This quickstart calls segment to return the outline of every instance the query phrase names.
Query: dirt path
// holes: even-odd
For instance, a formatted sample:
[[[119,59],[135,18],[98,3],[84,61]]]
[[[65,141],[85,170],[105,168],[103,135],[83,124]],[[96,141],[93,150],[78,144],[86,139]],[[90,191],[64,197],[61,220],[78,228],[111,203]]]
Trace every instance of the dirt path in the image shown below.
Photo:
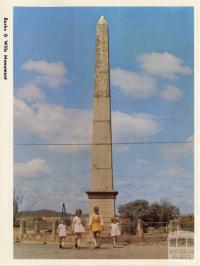
[[[108,244],[104,244],[100,249],[93,249],[92,247],[88,247],[84,246],[78,250],[72,246],[68,246],[64,249],[59,249],[57,244],[47,244],[25,243],[14,243],[14,258],[17,259],[167,259],[167,247],[165,244],[141,245],[131,245],[123,246],[116,248],[112,248],[112,246]]]

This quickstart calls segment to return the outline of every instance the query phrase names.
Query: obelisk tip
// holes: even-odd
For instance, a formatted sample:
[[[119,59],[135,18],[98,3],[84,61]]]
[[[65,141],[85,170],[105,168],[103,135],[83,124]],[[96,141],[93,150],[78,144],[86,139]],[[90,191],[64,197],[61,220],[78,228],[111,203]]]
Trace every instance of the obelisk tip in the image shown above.
[[[101,15],[98,21],[98,24],[107,24],[107,23],[103,15]]]

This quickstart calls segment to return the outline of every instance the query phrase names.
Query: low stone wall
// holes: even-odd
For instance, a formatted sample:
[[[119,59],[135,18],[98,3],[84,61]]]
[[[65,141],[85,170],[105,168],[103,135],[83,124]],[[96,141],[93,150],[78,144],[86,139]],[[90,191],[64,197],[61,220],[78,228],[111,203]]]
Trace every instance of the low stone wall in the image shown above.
[[[58,235],[46,234],[41,234],[43,233],[34,234],[26,233],[22,236],[24,237],[20,237],[18,234],[17,238],[15,235],[14,241],[36,242],[46,243],[57,242],[58,242]],[[83,234],[82,235],[82,241],[85,242],[89,243],[93,241],[92,240],[89,234],[87,233]],[[74,243],[75,241],[75,234],[68,234],[65,241],[67,242]]]
[[[24,241],[43,242],[41,243],[48,242],[54,242],[58,241],[58,237],[56,234],[57,222],[53,221],[52,223],[48,224],[47,228],[45,228],[49,230],[44,230],[44,222],[42,227],[38,221],[34,222],[32,220],[29,224],[25,221],[20,221],[20,228],[14,228],[14,241]],[[159,230],[148,230],[145,233],[143,229],[143,224],[141,220],[138,220],[136,230],[136,235],[131,235],[125,230],[121,236],[120,236],[118,241],[126,243],[130,243],[135,242],[139,243],[146,242],[146,243],[150,242],[161,242],[166,241],[168,232],[159,232]],[[108,230],[103,230],[102,235],[102,241],[107,242],[112,242],[112,239]],[[82,235],[82,242],[92,243],[92,236],[91,232],[87,232]],[[75,235],[69,231],[66,238],[66,242],[74,242]],[[173,231],[172,224],[173,226],[172,220],[168,227],[169,231]],[[29,225],[32,224],[32,227]]]
[[[134,235],[122,235],[118,237],[118,242],[120,242],[126,245],[133,243],[141,244],[144,243],[148,244],[149,243],[157,242],[162,243],[166,242],[167,238],[167,234],[154,235],[152,234],[144,234],[142,237]],[[19,235],[13,239],[16,241],[32,242],[51,243],[58,242],[58,236],[56,235],[38,233],[40,234],[34,234],[26,233],[20,239]],[[92,235],[89,233],[86,233],[82,234],[82,240],[81,240],[83,243],[92,244]],[[66,238],[66,243],[74,243],[75,241],[75,234],[68,234]],[[103,243],[112,243],[112,238],[109,236],[102,236],[101,238]]]
[[[13,228],[13,235],[14,241],[16,241],[20,239],[20,228]]]
[[[128,244],[131,243],[146,243],[151,242],[149,243],[156,242],[166,242],[167,238],[168,235],[166,234],[147,234],[143,234],[143,236],[131,235],[122,235],[118,237],[118,242],[123,242]],[[112,242],[112,238],[110,237],[102,237],[102,241],[108,242]]]

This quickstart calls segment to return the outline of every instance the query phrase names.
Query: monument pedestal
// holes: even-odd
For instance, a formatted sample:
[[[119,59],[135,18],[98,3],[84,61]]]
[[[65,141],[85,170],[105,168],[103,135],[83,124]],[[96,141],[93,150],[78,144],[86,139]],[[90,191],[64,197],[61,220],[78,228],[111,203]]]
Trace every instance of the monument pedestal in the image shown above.
[[[119,193],[116,191],[113,190],[109,191],[86,191],[87,194],[89,199],[89,208],[90,212],[89,215],[91,215],[95,206],[99,207],[101,215],[102,215],[104,223],[104,227],[103,234],[105,233],[107,235],[109,231],[109,227],[111,222],[111,218],[115,216],[115,203],[116,195]]]

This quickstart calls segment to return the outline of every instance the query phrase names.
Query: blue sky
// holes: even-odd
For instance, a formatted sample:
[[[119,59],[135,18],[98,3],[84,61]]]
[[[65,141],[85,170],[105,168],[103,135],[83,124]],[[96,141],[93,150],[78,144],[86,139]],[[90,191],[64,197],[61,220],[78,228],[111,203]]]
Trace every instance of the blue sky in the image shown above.
[[[142,142],[187,141],[191,143],[175,144],[157,144],[113,145],[113,162],[114,186],[118,190],[117,205],[140,198],[152,201],[158,201],[162,198],[168,199],[179,207],[183,213],[193,212],[193,143],[193,60],[193,9],[189,7],[173,7],[93,8],[89,7],[73,8],[19,8],[14,8],[14,115],[15,143],[91,143],[95,52],[95,36],[96,24],[100,15],[104,15],[109,25],[111,84],[112,125],[113,142]],[[87,197],[85,193],[89,185],[91,158],[91,146],[15,146],[14,184],[16,188],[24,191],[27,199],[22,208],[26,209],[36,202],[35,208],[61,209],[62,201],[66,203],[68,210],[72,211],[79,206],[87,211]]]

